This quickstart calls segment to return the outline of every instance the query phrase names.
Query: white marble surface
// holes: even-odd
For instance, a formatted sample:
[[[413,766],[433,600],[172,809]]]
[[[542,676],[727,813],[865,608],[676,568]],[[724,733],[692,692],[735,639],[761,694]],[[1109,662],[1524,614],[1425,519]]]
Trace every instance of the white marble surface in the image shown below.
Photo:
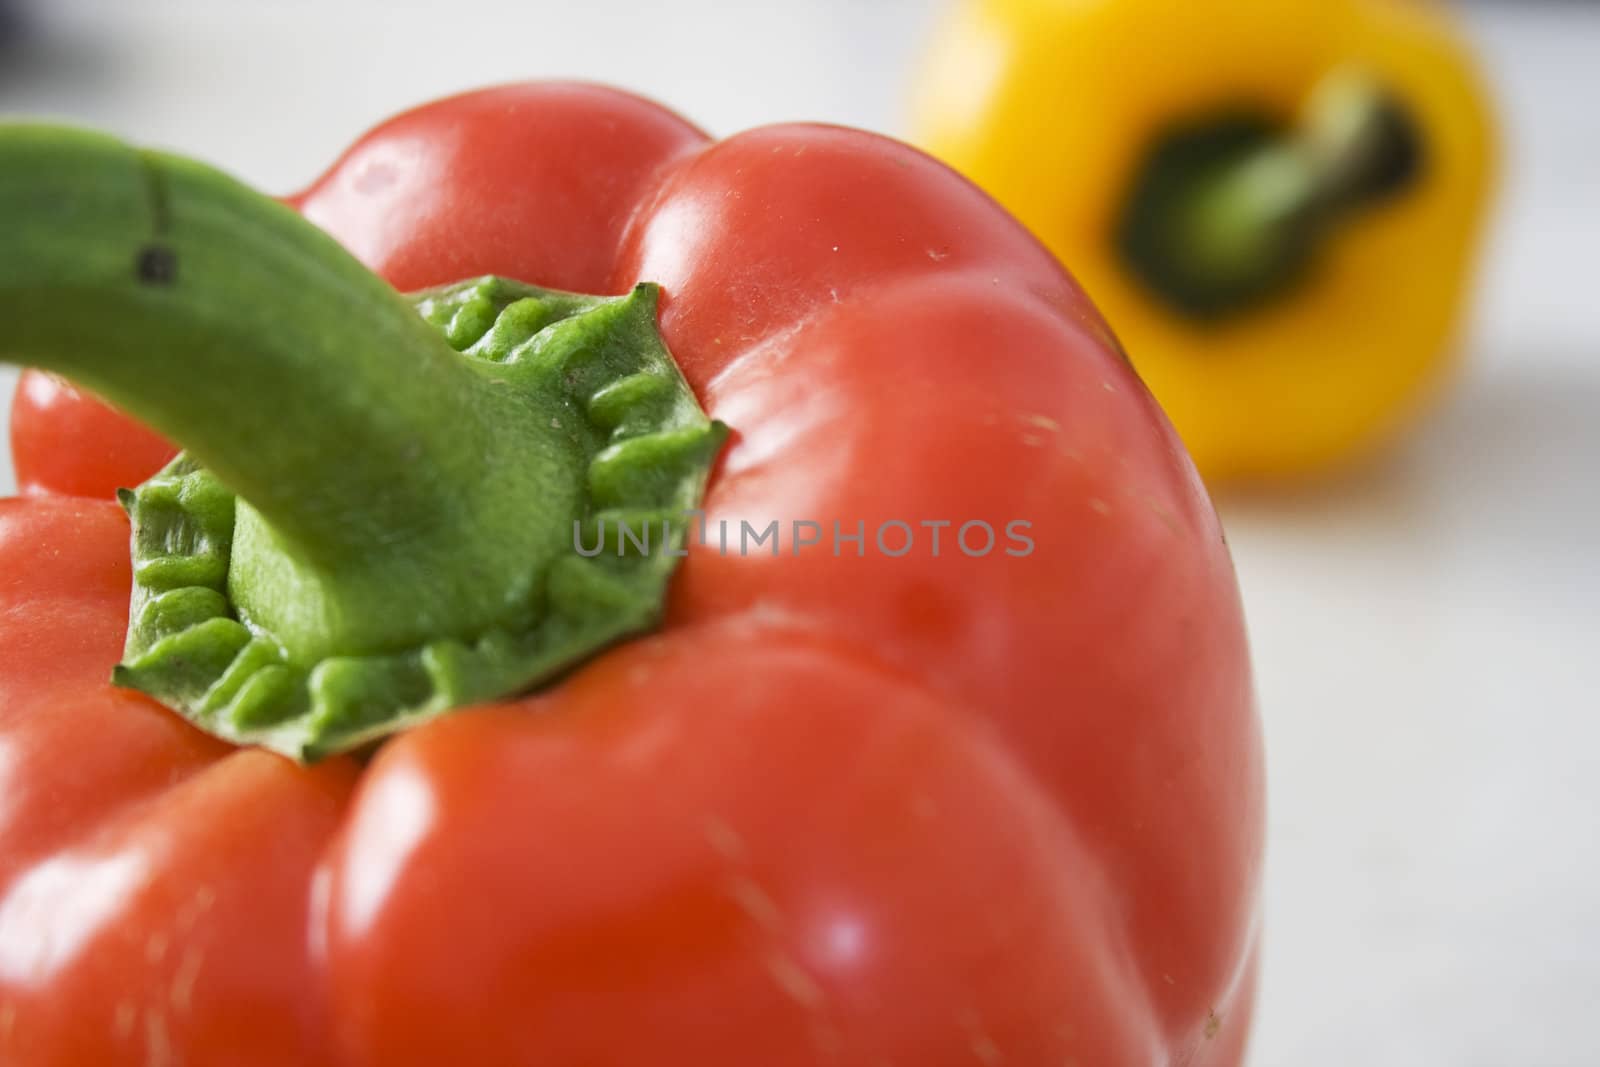
[[[1508,123],[1509,174],[1466,376],[1433,421],[1391,461],[1336,486],[1286,499],[1221,501],[1245,590],[1267,729],[1272,795],[1264,989],[1254,1060],[1257,1067],[1593,1067],[1600,1058],[1600,659],[1600,289],[1593,269],[1600,241],[1600,8],[1512,5],[1468,10]],[[682,0],[647,14],[621,2],[492,4],[475,0],[246,3],[56,0],[39,12],[37,50],[0,60],[0,111],[65,116],[207,157],[272,190],[308,179],[352,134],[400,105],[475,84],[531,76],[579,76],[637,87],[721,132],[784,118],[822,118],[894,131],[900,121],[904,75],[932,8],[909,0],[840,0],[808,5]],[[0,492],[11,489],[8,461],[0,465]]]

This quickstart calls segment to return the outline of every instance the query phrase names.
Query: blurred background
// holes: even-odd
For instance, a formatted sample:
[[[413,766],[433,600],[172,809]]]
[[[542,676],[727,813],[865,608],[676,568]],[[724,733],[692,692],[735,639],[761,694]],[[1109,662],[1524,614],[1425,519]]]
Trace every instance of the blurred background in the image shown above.
[[[1600,285],[1600,5],[1508,2],[1459,9],[1495,91],[1506,151],[1503,186],[1471,326],[1467,369],[1429,420],[1396,451],[1353,474],[1286,494],[1219,497],[1245,593],[1267,735],[1271,802],[1263,987],[1253,1064],[1298,1067],[1594,1067],[1600,1057],[1600,799]],[[66,118],[208,159],[273,192],[304,184],[362,129],[399,108],[469,86],[530,77],[572,76],[615,83],[663,100],[717,134],[787,119],[821,119],[903,134],[911,68],[940,8],[930,0],[830,0],[805,4],[679,0],[669,5],[467,0],[281,0],[258,4],[209,0],[0,0],[0,114]],[[8,454],[0,464],[0,493],[13,491]],[[8,396],[14,372],[0,368],[0,392]]]

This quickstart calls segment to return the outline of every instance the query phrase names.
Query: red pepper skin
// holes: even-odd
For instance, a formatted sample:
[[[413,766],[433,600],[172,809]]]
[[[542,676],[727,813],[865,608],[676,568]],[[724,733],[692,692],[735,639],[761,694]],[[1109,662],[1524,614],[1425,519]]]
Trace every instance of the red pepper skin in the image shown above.
[[[493,272],[552,287],[621,293],[642,278],[664,285],[663,333],[708,411],[738,431],[705,501],[710,545],[693,547],[674,583],[667,627],[596,658],[558,686],[514,704],[457,713],[392,740],[365,769],[339,758],[310,771],[259,753],[228,752],[153,705],[105,686],[126,621],[126,530],[113,506],[44,496],[0,505],[0,736],[10,759],[0,822],[0,1063],[143,1063],[157,1039],[194,1063],[719,1065],[1024,1064],[1237,1066],[1250,1020],[1263,822],[1260,743],[1236,582],[1218,524],[1184,452],[1077,286],[1021,228],[965,181],[911,149],[856,130],[768,127],[716,143],[655,105],[601,87],[528,84],[428,104],[371,132],[295,203],[401,289]],[[964,556],[954,540],[961,522],[1029,520],[1030,556]],[[136,868],[131,889],[110,875],[19,897],[48,865],[93,861]],[[739,520],[784,526],[782,551],[737,552]],[[872,541],[886,520],[912,524],[917,549],[890,559]],[[829,543],[832,520],[866,524],[865,556]],[[794,553],[791,521],[822,522],[824,544]],[[33,567],[45,545],[74,545],[66,570]],[[951,520],[936,558],[921,521]]]
[[[38,370],[25,370],[20,379],[11,411],[11,443],[19,490],[24,493],[50,492],[106,499],[112,497],[118,488],[136,486],[173,457],[177,450],[168,441],[63,379]]]

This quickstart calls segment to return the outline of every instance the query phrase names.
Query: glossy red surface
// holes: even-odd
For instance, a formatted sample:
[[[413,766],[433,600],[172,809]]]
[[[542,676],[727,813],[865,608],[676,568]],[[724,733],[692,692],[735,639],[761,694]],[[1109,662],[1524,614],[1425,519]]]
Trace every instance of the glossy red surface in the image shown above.
[[[736,429],[706,501],[709,540],[683,562],[663,631],[606,652],[542,695],[450,716],[393,740],[364,768],[345,758],[308,770],[260,753],[228,751],[154,705],[103,683],[119,654],[127,597],[126,528],[114,505],[46,495],[0,504],[0,1061],[21,1064],[143,1063],[163,1048],[184,1063],[398,1065],[1028,1065],[1237,1067],[1248,1028],[1263,825],[1260,746],[1235,577],[1217,522],[1188,459],[1087,300],[1061,267],[981,192],[917,151],[861,131],[801,126],[763,128],[716,143],[652,103],[598,87],[530,84],[430,104],[373,130],[294,203],[395,284],[406,289],[493,272],[556,288],[620,292],[642,279],[664,285],[664,336],[710,412]],[[17,426],[20,483],[64,494],[142,478],[160,459],[143,431],[33,403],[24,391]],[[956,538],[962,523],[1022,523],[1032,552],[966,555]],[[777,520],[780,541],[740,554],[738,528]],[[819,545],[797,545],[795,522],[815,522]],[[75,433],[129,448],[74,448]]]

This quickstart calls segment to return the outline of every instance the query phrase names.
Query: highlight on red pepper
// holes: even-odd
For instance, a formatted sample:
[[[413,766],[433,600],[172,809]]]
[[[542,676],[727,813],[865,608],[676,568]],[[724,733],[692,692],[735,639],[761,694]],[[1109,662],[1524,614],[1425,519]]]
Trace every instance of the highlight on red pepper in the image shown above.
[[[407,112],[370,132],[288,207],[199,164],[62,127],[0,126],[0,353],[28,367],[13,416],[20,496],[0,504],[0,1063],[509,1064],[1240,1064],[1253,996],[1262,821],[1260,746],[1235,579],[1216,519],[1183,450],[1076,283],[1021,227],[972,186],[913,149],[857,130],[779,125],[716,141],[658,105],[602,87],[536,83],[470,93]]]

